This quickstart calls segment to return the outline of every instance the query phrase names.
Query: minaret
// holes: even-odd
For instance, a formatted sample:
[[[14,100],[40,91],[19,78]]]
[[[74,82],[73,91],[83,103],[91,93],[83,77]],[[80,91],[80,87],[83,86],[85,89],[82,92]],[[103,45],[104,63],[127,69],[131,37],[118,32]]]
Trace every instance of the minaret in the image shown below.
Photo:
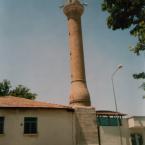
[[[84,59],[83,46],[82,36],[81,19],[81,15],[83,14],[84,8],[83,4],[81,4],[80,0],[66,0],[66,2],[63,9],[64,13],[67,17],[68,23],[68,28],[70,53],[70,57],[71,73],[71,86],[70,101],[70,105],[77,106],[89,106],[91,105],[89,92],[87,87],[85,73]]]
[[[76,132],[75,135],[76,145],[98,145],[98,135],[96,123],[96,113],[95,109],[91,105],[89,92],[87,88],[85,73],[84,57],[83,50],[82,32],[81,25],[81,16],[84,10],[84,6],[85,5],[81,4],[80,0],[66,0],[66,2],[63,9],[64,13],[67,17],[68,23],[68,27],[70,54],[71,75],[71,85],[70,102],[70,106],[71,104],[74,108],[75,118],[75,128]]]

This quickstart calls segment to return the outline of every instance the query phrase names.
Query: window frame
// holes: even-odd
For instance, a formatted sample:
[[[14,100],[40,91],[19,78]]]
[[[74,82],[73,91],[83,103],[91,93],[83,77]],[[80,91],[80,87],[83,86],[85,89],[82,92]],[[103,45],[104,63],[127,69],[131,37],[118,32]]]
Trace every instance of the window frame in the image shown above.
[[[97,125],[102,126],[113,126],[111,127],[115,126],[113,127],[118,126],[122,126],[122,118],[118,116],[97,116],[96,122],[97,120]],[[104,118],[104,122],[103,120]],[[119,125],[118,123],[119,121]]]
[[[34,134],[38,134],[38,118],[36,117],[24,117],[24,134],[31,134],[29,135]]]
[[[4,125],[5,117],[4,116],[0,116],[0,134],[4,134]]]
[[[139,142],[139,145],[143,145],[143,141],[144,143],[143,139],[143,135],[140,133],[134,133],[136,132],[130,134],[131,142],[132,145],[137,145]],[[137,144],[137,142],[138,142],[138,143]]]

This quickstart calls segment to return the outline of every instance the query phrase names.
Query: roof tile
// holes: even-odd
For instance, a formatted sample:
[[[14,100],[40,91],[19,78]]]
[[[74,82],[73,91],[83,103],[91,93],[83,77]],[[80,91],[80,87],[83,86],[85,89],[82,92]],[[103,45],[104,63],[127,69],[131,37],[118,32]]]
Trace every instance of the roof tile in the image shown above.
[[[53,104],[44,102],[36,101],[28,99],[17,97],[10,96],[6,96],[4,97],[0,97],[0,108],[54,108],[58,109],[56,108],[60,109],[58,108],[67,109],[73,109],[69,106],[66,106],[57,104]]]

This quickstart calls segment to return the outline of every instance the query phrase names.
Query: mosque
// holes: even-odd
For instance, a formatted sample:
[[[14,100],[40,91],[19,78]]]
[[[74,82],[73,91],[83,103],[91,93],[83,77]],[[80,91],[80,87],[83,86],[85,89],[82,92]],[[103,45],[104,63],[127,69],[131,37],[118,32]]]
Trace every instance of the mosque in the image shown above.
[[[27,99],[10,96],[4,97],[0,97],[0,145],[67,145],[145,145],[145,117],[141,116],[135,116],[128,118],[126,114],[123,113],[105,110],[97,110],[91,106],[91,100],[89,92],[86,81],[83,48],[82,34],[81,25],[81,16],[84,10],[84,4],[79,0],[66,0],[66,1],[63,7],[63,11],[67,18],[70,58],[71,78],[70,101],[68,106],[56,104],[52,104],[44,102],[40,102]]]

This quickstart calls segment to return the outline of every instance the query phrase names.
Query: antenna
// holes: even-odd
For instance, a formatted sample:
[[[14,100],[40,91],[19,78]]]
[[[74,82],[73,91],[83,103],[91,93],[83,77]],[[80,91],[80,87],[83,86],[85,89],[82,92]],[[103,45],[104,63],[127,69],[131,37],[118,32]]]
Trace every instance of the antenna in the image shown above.
[[[83,0],[82,1],[81,3],[81,0],[73,0],[75,1],[71,0],[70,2],[72,2],[79,1],[81,5],[82,4],[83,6],[87,6],[89,4],[87,2],[83,2],[85,1]],[[67,3],[70,1],[66,1],[65,3],[64,1],[64,4],[59,6],[60,9],[64,8],[64,7],[66,4]]]
[[[65,0],[62,0],[59,6],[60,9],[64,8],[65,4]]]
[[[87,6],[89,4],[83,0],[82,1],[82,5]]]
[[[82,5],[87,6],[89,4],[85,2],[83,3],[82,4]]]

